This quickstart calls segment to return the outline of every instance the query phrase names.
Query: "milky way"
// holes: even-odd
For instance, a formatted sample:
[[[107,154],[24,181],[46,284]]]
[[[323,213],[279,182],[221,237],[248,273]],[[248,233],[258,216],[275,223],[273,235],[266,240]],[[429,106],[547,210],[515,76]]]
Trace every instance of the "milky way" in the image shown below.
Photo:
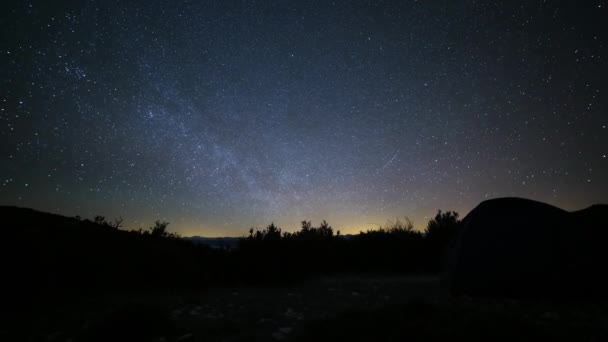
[[[552,1],[396,2],[194,1],[37,1],[2,5],[2,90],[0,101],[0,204],[24,206],[69,215],[123,217],[127,228],[148,227],[155,219],[166,219],[174,230],[185,235],[244,235],[249,227],[274,222],[291,231],[305,218],[317,222],[324,219],[344,233],[373,228],[391,218],[409,216],[420,229],[439,208],[465,214],[483,199],[504,196],[530,197],[572,210],[608,200],[607,11],[607,1],[585,1],[570,5]]]

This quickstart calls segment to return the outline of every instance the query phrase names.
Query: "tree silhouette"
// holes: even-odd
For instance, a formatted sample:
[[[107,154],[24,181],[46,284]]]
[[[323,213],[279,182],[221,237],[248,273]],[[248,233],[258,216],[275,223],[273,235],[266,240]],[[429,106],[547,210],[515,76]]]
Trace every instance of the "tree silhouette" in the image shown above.
[[[169,222],[157,220],[156,219],[155,224],[153,227],[149,227],[149,231],[152,236],[163,237],[168,237],[171,235],[167,232],[167,228],[169,224]]]
[[[435,241],[438,243],[447,243],[453,236],[456,232],[458,228],[460,222],[458,213],[453,211],[449,211],[443,212],[439,209],[438,212],[434,218],[429,221],[425,230],[425,237],[430,241]]]
[[[395,221],[387,221],[387,223],[380,229],[387,231],[391,233],[412,233],[414,232],[414,228],[413,221],[407,217],[405,217],[405,222],[403,222],[398,218],[397,217]]]
[[[429,221],[425,230],[426,250],[430,264],[433,269],[441,269],[449,243],[455,236],[460,226],[459,216],[457,212],[451,211],[442,212],[440,209],[434,218]]]
[[[118,229],[122,227],[122,223],[123,221],[122,217],[118,217],[120,218],[115,218],[113,223],[110,223],[109,225],[111,228]]]
[[[262,230],[257,229],[259,228],[250,228],[248,240],[265,241],[277,241],[281,240],[281,228],[276,225],[273,222]]]
[[[333,236],[333,230],[331,226],[330,226],[324,219],[318,229],[320,237],[323,238],[332,238]]]
[[[123,220],[122,217],[116,218],[115,217],[114,222],[110,222],[106,221],[105,217],[100,215],[96,215],[93,220],[95,224],[110,228],[117,229],[121,228]]]
[[[107,223],[104,216],[98,215],[96,217],[95,215],[93,222],[99,225],[106,225]]]

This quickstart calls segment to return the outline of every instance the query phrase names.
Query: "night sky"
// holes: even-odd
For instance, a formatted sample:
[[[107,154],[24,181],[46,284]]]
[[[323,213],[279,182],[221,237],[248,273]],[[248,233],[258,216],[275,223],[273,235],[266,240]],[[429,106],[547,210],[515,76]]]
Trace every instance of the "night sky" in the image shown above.
[[[436,1],[138,1],[103,1],[22,1],[0,5],[2,79],[0,98],[0,204],[27,207],[66,215],[123,217],[126,229],[150,226],[157,219],[169,220],[171,229],[184,235],[243,236],[251,226],[263,226],[273,221],[287,230],[295,230],[303,218],[317,223],[323,219],[346,234],[374,228],[392,218],[409,216],[421,230],[438,209],[455,210],[463,216],[483,199],[515,195],[543,201],[571,210],[608,200],[608,1]]]

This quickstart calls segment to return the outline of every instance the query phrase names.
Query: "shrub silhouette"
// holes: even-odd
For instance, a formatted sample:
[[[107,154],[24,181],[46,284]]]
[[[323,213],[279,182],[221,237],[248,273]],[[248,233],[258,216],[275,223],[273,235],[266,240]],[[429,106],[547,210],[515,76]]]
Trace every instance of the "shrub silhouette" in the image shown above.
[[[105,217],[100,215],[98,215],[94,217],[93,222],[98,225],[110,228],[117,229],[121,228],[123,220],[122,217],[113,219],[115,221],[111,223],[107,221],[106,221]]]
[[[437,273],[440,269],[441,256],[451,234],[447,234],[457,222],[458,213],[450,211],[437,215],[426,234],[415,230],[411,219],[388,221],[377,230],[370,230],[354,235],[342,236],[334,233],[333,229],[326,220],[316,227],[308,220],[301,221],[301,229],[295,232],[285,232],[273,223],[263,229],[251,228],[248,236],[240,241],[239,248],[235,250],[236,259],[245,260],[243,268],[247,278],[256,278],[262,280],[299,278],[312,274],[359,272]]]
[[[291,240],[316,241],[321,240],[325,240],[332,239],[334,236],[333,229],[324,219],[321,223],[319,227],[313,227],[311,221],[302,220],[301,223],[301,230],[297,232],[291,233],[286,233],[282,236],[286,239]]]
[[[105,225],[107,223],[104,216],[98,215],[96,217],[95,215],[93,222],[99,225]]]
[[[440,266],[441,254],[455,223],[459,222],[455,212],[440,212],[429,224],[425,233],[414,230],[413,223],[407,218],[390,221],[376,230],[370,230],[354,235],[340,235],[325,219],[315,226],[310,220],[302,220],[300,229],[294,232],[286,232],[273,222],[263,229],[251,228],[248,236],[243,237],[235,249],[218,249],[194,244],[168,231],[169,223],[158,219],[149,229],[130,231],[109,228],[121,228],[122,218],[110,223],[100,214],[91,220],[77,219],[16,208],[3,208],[8,218],[12,214],[16,219],[9,220],[8,241],[20,241],[14,245],[25,246],[11,253],[26,261],[14,278],[52,288],[134,288],[197,287],[224,284],[288,281],[318,274],[363,273],[438,273]],[[24,277],[25,270],[30,270]]]
[[[145,232],[155,237],[174,238],[180,238],[179,234],[175,233],[169,233],[167,230],[169,223],[169,222],[164,221],[156,220],[154,226],[148,228],[148,232]]]
[[[453,211],[449,211],[443,212],[439,209],[438,212],[434,218],[429,221],[425,230],[425,235],[428,239],[432,240],[443,241],[449,240],[455,233],[457,229],[460,222],[459,218],[459,214]]]
[[[430,263],[433,268],[438,270],[441,268],[443,261],[447,252],[447,248],[450,242],[455,236],[461,224],[458,213],[451,211],[443,212],[439,209],[434,218],[429,221],[424,233],[426,245],[425,248]]]
[[[419,232],[414,230],[413,223],[410,219],[406,217],[404,222],[399,219],[395,219],[395,221],[387,221],[385,225],[376,230],[368,230],[353,237],[353,254],[349,257],[356,262],[356,269],[360,269],[367,272],[412,272],[416,273],[427,272],[428,268],[425,264],[426,261],[422,254],[423,235]]]
[[[277,241],[281,239],[281,228],[277,226],[272,222],[272,223],[262,230],[255,228],[251,228],[249,232],[250,233],[249,238],[250,240],[263,241]]]

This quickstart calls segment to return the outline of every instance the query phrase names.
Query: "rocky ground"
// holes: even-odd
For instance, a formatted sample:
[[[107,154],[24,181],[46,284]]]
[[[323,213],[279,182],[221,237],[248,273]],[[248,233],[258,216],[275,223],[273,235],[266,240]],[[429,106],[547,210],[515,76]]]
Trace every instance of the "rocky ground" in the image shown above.
[[[537,340],[541,339],[591,341],[608,340],[608,311],[604,305],[596,303],[524,303],[515,301],[495,300],[451,299],[442,295],[437,277],[359,277],[347,276],[315,279],[288,286],[268,287],[244,287],[183,293],[143,293],[81,298],[69,301],[49,302],[46,307],[25,315],[14,325],[3,328],[3,340],[58,341],[297,341],[323,340],[388,341],[398,340],[429,341],[451,339],[457,337],[469,340]]]

